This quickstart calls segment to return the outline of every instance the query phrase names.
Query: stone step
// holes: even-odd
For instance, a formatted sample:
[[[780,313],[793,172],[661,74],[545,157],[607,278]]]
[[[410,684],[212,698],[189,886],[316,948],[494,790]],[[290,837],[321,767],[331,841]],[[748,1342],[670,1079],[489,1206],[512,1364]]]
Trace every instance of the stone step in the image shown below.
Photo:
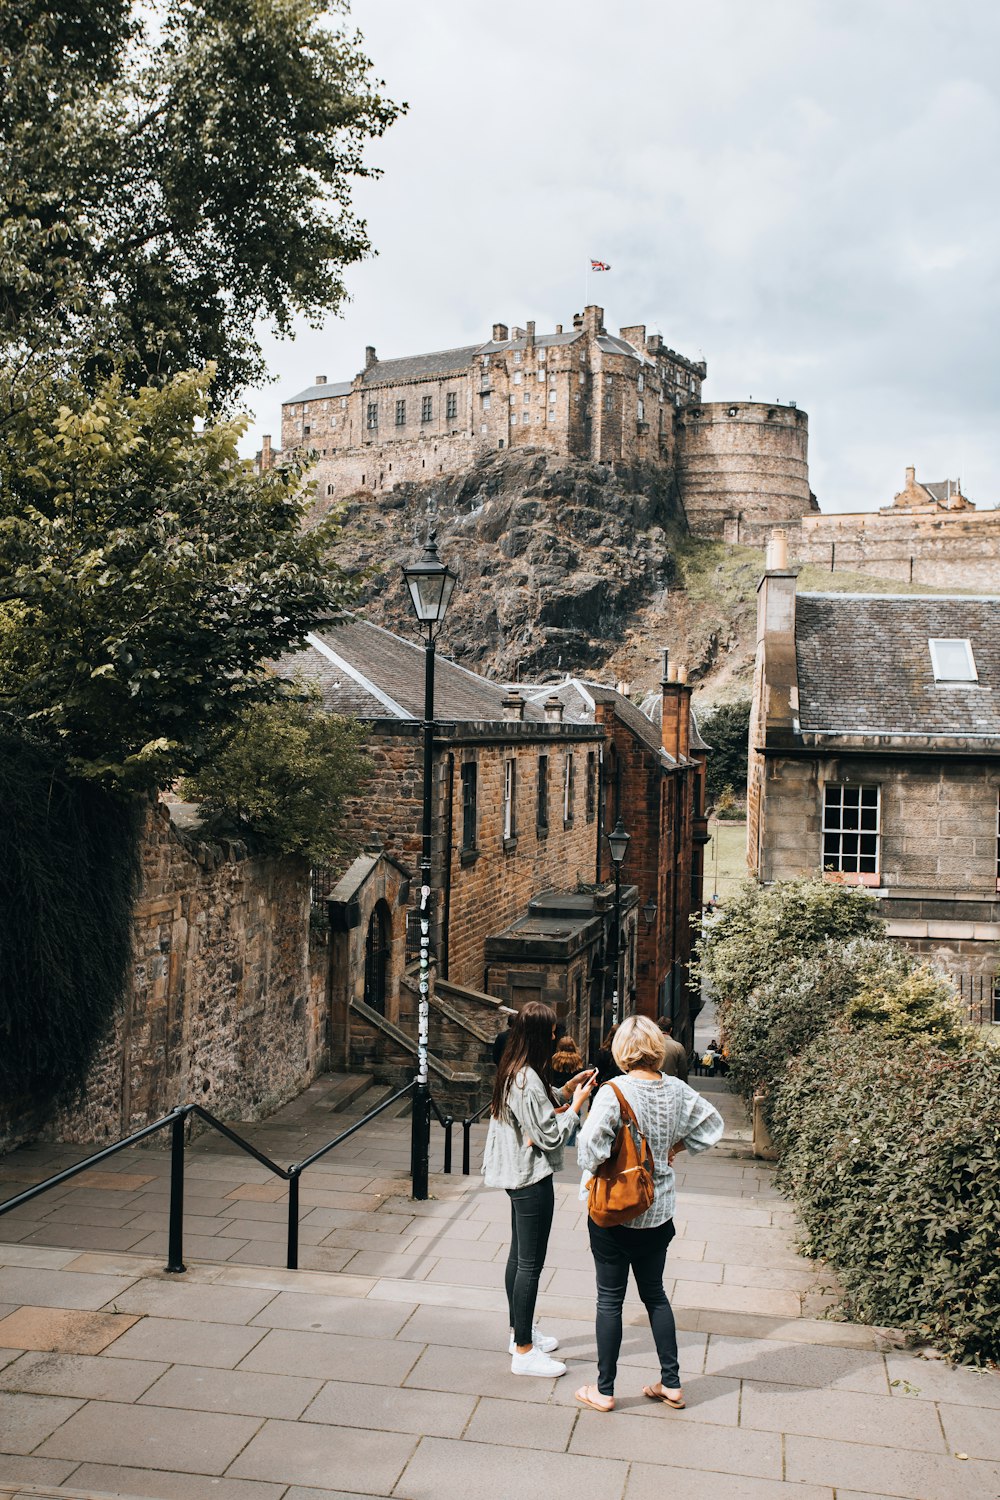
[[[337,1076],[328,1096],[327,1107],[334,1112],[346,1112],[373,1087],[373,1077],[369,1074],[345,1074]],[[367,1110],[358,1110],[357,1113],[363,1113]]]

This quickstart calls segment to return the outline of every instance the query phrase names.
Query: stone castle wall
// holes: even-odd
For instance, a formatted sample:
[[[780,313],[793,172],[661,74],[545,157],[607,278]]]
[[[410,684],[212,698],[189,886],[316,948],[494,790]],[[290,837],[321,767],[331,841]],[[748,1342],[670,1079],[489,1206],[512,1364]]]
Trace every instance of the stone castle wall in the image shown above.
[[[293,858],[253,858],[239,846],[200,845],[176,830],[163,803],[149,813],[143,836],[141,886],[134,913],[134,955],[131,991],[125,1008],[93,1066],[80,1103],[51,1120],[24,1119],[0,1125],[7,1146],[41,1133],[70,1143],[115,1140],[164,1114],[179,1103],[192,1101],[229,1118],[260,1118],[299,1092],[320,1069],[326,1045],[325,990],[311,995],[309,948],[309,882],[306,864]]]
[[[808,563],[839,570],[855,571],[917,584],[1000,592],[1000,509],[980,512],[939,512],[935,514],[880,513],[808,515],[788,526],[789,554],[795,563]]]
[[[677,480],[692,533],[756,546],[765,542],[767,528],[796,521],[818,508],[810,492],[808,470],[808,419],[806,413],[794,407],[760,403],[714,403],[693,404],[677,415]]]

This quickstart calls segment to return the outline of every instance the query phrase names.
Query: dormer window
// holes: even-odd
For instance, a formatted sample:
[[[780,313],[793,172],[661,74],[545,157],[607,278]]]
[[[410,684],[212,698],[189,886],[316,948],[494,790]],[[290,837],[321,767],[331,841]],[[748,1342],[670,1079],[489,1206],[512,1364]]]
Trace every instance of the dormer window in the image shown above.
[[[971,644],[968,639],[931,638],[928,643],[936,682],[954,684],[979,682]]]

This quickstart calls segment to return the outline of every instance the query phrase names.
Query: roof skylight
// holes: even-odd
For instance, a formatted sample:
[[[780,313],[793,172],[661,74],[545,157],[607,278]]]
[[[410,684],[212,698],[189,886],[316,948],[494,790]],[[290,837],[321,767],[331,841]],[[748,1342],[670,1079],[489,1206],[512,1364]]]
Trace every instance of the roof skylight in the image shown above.
[[[970,640],[966,639],[931,638],[928,643],[936,682],[949,683],[978,682],[978,676]]]

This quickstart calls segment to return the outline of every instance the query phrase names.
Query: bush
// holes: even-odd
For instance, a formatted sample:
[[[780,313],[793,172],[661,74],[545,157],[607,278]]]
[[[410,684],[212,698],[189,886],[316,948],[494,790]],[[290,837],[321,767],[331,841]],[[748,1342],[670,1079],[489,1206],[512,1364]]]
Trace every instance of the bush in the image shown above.
[[[699,721],[699,731],[711,750],[707,764],[707,796],[710,804],[717,804],[727,788],[742,801],[746,796],[749,726],[752,701],[747,698],[720,706]]]
[[[314,700],[288,699],[246,710],[236,728],[222,739],[200,773],[182,783],[184,795],[201,804],[203,826],[208,834],[241,837],[250,836],[256,846],[269,852],[299,854],[318,864],[332,863],[345,850],[345,840],[338,826],[345,799],[360,790],[372,766],[363,748],[363,734],[358,724],[325,713]]]
[[[829,1259],[845,1286],[847,1314],[860,1321],[909,1328],[955,1359],[976,1363],[1000,1360],[1000,1257],[996,1242],[1000,1217],[1000,1049],[980,1041],[972,1030],[952,1035],[946,1051],[933,1035],[910,1035],[905,1043],[875,1022],[853,1030],[846,1019],[817,1038],[769,1100],[771,1127],[782,1154],[779,1181],[794,1197],[807,1234],[806,1253]]]

